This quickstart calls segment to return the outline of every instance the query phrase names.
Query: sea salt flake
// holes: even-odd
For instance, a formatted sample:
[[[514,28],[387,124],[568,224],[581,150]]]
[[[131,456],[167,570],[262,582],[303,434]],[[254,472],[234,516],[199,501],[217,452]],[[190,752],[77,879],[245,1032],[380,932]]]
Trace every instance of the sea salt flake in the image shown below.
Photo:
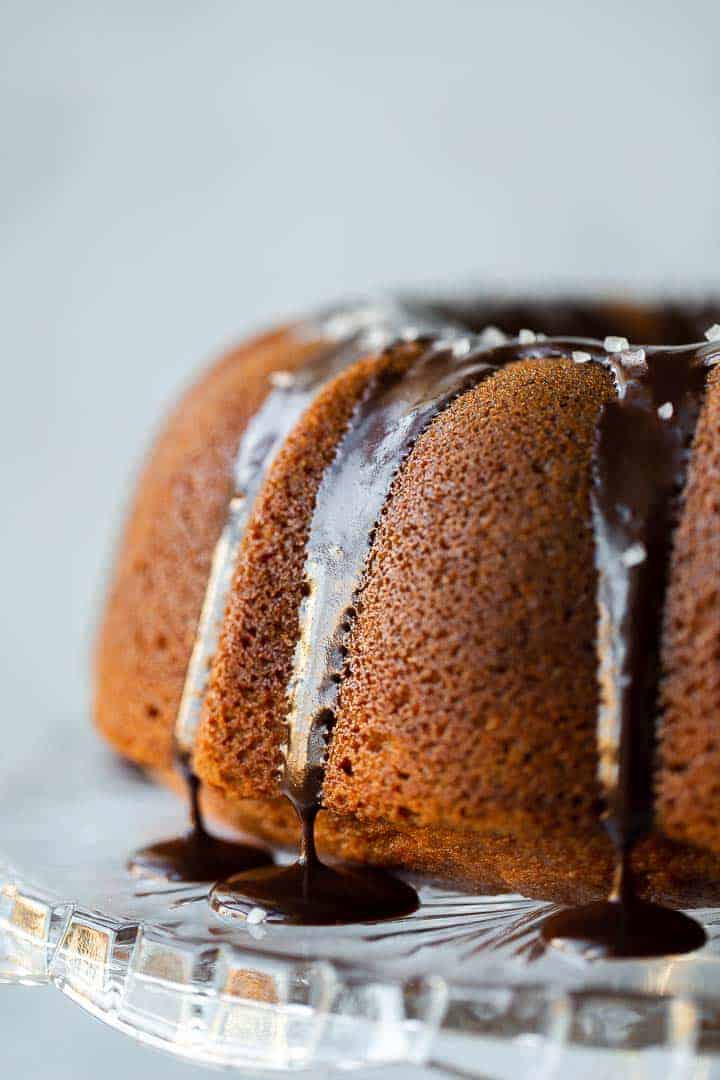
[[[708,328],[705,332],[705,337],[708,341],[713,342],[720,341],[720,324],[716,323]]]
[[[617,353],[625,351],[629,348],[629,342],[627,338],[609,335],[604,340],[604,347],[607,353]]]
[[[466,356],[471,352],[472,346],[469,338],[461,338],[452,345],[453,354],[458,358]]]
[[[361,339],[362,347],[372,351],[379,351],[389,346],[393,338],[387,329],[379,328],[374,328],[364,332]]]
[[[280,370],[270,373],[269,380],[272,386],[282,389],[287,389],[293,386],[296,380],[294,373],[287,371]]]
[[[413,343],[417,341],[420,336],[420,330],[416,327],[411,326],[403,329],[401,332],[400,336],[403,341],[407,343]]]
[[[661,420],[669,420],[673,416],[674,410],[672,402],[667,401],[657,408],[657,414]]]
[[[646,360],[645,350],[641,348],[623,350],[620,354],[620,360],[626,367],[633,368],[637,368],[645,366]]]
[[[621,561],[625,567],[630,568],[639,565],[645,561],[647,557],[647,551],[645,546],[642,542],[637,542],[625,550],[621,556]]]
[[[266,917],[266,913],[260,906],[251,908],[246,917],[246,922],[251,925],[256,925],[265,921]]]
[[[532,344],[536,342],[537,338],[535,332],[529,329],[520,329],[518,336],[518,340],[520,344]]]
[[[508,339],[506,334],[496,326],[492,325],[488,325],[480,333],[479,338],[482,345],[488,347],[493,347],[502,345],[506,343]]]
[[[587,363],[592,361],[592,357],[590,353],[580,350],[576,350],[571,353],[572,360],[576,363],[581,364]]]

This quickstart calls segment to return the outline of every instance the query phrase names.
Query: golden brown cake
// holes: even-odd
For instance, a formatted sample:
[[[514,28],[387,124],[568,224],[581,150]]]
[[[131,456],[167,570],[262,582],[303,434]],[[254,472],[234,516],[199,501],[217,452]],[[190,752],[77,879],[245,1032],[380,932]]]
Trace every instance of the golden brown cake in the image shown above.
[[[578,344],[552,357],[519,359],[454,397],[428,424],[401,463],[377,521],[345,645],[346,664],[330,734],[319,824],[319,849],[348,859],[400,867],[486,889],[510,888],[574,901],[606,891],[613,855],[601,823],[602,793],[598,780],[597,587],[590,508],[591,464],[600,412],[617,391],[608,369],[572,359]],[[309,366],[333,344],[326,321],[292,324],[231,351],[188,391],[166,423],[145,466],[125,531],[97,644],[95,712],[98,728],[121,753],[167,778],[171,777],[174,729],[216,543],[226,518],[236,453],[249,423],[274,385]],[[194,765],[213,813],[272,844],[296,843],[297,822],[279,787],[293,658],[297,651],[307,544],[318,492],[356,409],[386,366],[411,364],[420,346],[411,341],[383,348],[349,328],[347,335],[360,343],[348,364],[320,387],[271,461],[250,513],[235,570],[194,748]],[[658,728],[655,831],[640,843],[633,857],[646,892],[687,903],[707,898],[720,874],[720,632],[720,369],[713,369],[699,420],[674,544],[662,650],[664,677]],[[478,332],[495,323],[512,336],[528,325],[548,335],[601,339],[611,332],[645,344],[700,341],[713,316],[703,309],[574,303],[537,305],[423,302],[401,313],[401,322],[446,322]]]

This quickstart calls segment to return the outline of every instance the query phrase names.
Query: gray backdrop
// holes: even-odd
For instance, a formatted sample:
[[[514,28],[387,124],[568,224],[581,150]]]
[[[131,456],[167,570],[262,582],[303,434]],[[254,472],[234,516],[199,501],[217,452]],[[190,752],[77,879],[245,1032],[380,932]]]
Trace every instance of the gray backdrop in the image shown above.
[[[0,671],[5,712],[0,767],[0,822],[42,783],[43,770],[72,760],[73,740],[87,722],[87,647],[113,538],[132,472],[158,415],[196,368],[226,343],[272,318],[344,295],[393,283],[474,282],[523,288],[625,285],[644,289],[716,286],[719,245],[718,3],[612,2],[602,4],[408,0],[241,2],[0,0],[0,477],[2,482]],[[158,1080],[192,1072],[100,1027],[53,992],[0,989],[0,1056],[13,1076],[116,1077],[153,1071]],[[82,762],[73,761],[73,783],[82,775]]]

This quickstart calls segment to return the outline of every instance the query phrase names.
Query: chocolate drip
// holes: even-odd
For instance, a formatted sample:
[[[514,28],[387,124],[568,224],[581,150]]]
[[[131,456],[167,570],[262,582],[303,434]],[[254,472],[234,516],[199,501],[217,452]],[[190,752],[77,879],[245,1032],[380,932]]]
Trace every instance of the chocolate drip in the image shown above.
[[[345,642],[354,614],[354,604],[372,542],[373,533],[397,471],[421,431],[457,394],[498,369],[495,364],[475,354],[459,360],[451,346],[400,346],[380,370],[357,409],[351,425],[321,483],[309,534],[305,572],[306,597],[300,610],[300,631],[289,688],[288,737],[283,784],[285,794],[301,810],[315,806],[320,795],[327,739],[334,720],[334,710],[345,663]],[[408,349],[420,352],[408,364]]]
[[[633,847],[652,828],[654,807],[653,772],[660,666],[662,620],[673,532],[685,483],[692,440],[703,397],[707,348],[630,352],[632,364],[619,384],[619,398],[605,407],[599,425],[595,451],[592,502],[598,576],[598,651],[601,700],[598,719],[599,777],[606,801],[605,824],[616,852],[615,880],[608,900],[552,916],[542,928],[545,939],[568,943],[584,952],[612,957],[655,956],[692,951],[705,943],[703,928],[684,914],[638,900],[630,865]]]
[[[237,872],[241,868],[248,869],[272,864],[272,857],[260,848],[228,841],[214,836],[207,831],[199,804],[200,782],[193,772],[187,757],[178,754],[178,766],[186,783],[189,801],[190,829],[180,836],[153,844],[136,852],[129,861],[128,868],[139,876],[164,879],[171,881],[210,882]]]

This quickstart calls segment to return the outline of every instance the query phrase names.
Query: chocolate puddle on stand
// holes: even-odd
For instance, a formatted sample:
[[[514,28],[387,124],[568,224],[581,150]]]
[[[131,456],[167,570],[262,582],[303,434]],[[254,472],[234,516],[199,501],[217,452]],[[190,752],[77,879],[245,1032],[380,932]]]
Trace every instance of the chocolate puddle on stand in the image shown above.
[[[706,348],[689,350],[648,350],[644,361],[631,370],[617,400],[606,405],[600,421],[594,457],[593,519],[598,577],[598,648],[601,700],[598,719],[599,778],[606,800],[605,824],[616,852],[615,878],[608,900],[562,911],[546,920],[541,930],[544,941],[586,956],[602,958],[658,957],[691,952],[706,942],[705,930],[687,914],[639,899],[631,868],[634,845],[652,828],[654,812],[653,774],[654,722],[658,709],[662,623],[673,534],[685,485],[691,445],[703,398],[707,370],[704,364]]]

